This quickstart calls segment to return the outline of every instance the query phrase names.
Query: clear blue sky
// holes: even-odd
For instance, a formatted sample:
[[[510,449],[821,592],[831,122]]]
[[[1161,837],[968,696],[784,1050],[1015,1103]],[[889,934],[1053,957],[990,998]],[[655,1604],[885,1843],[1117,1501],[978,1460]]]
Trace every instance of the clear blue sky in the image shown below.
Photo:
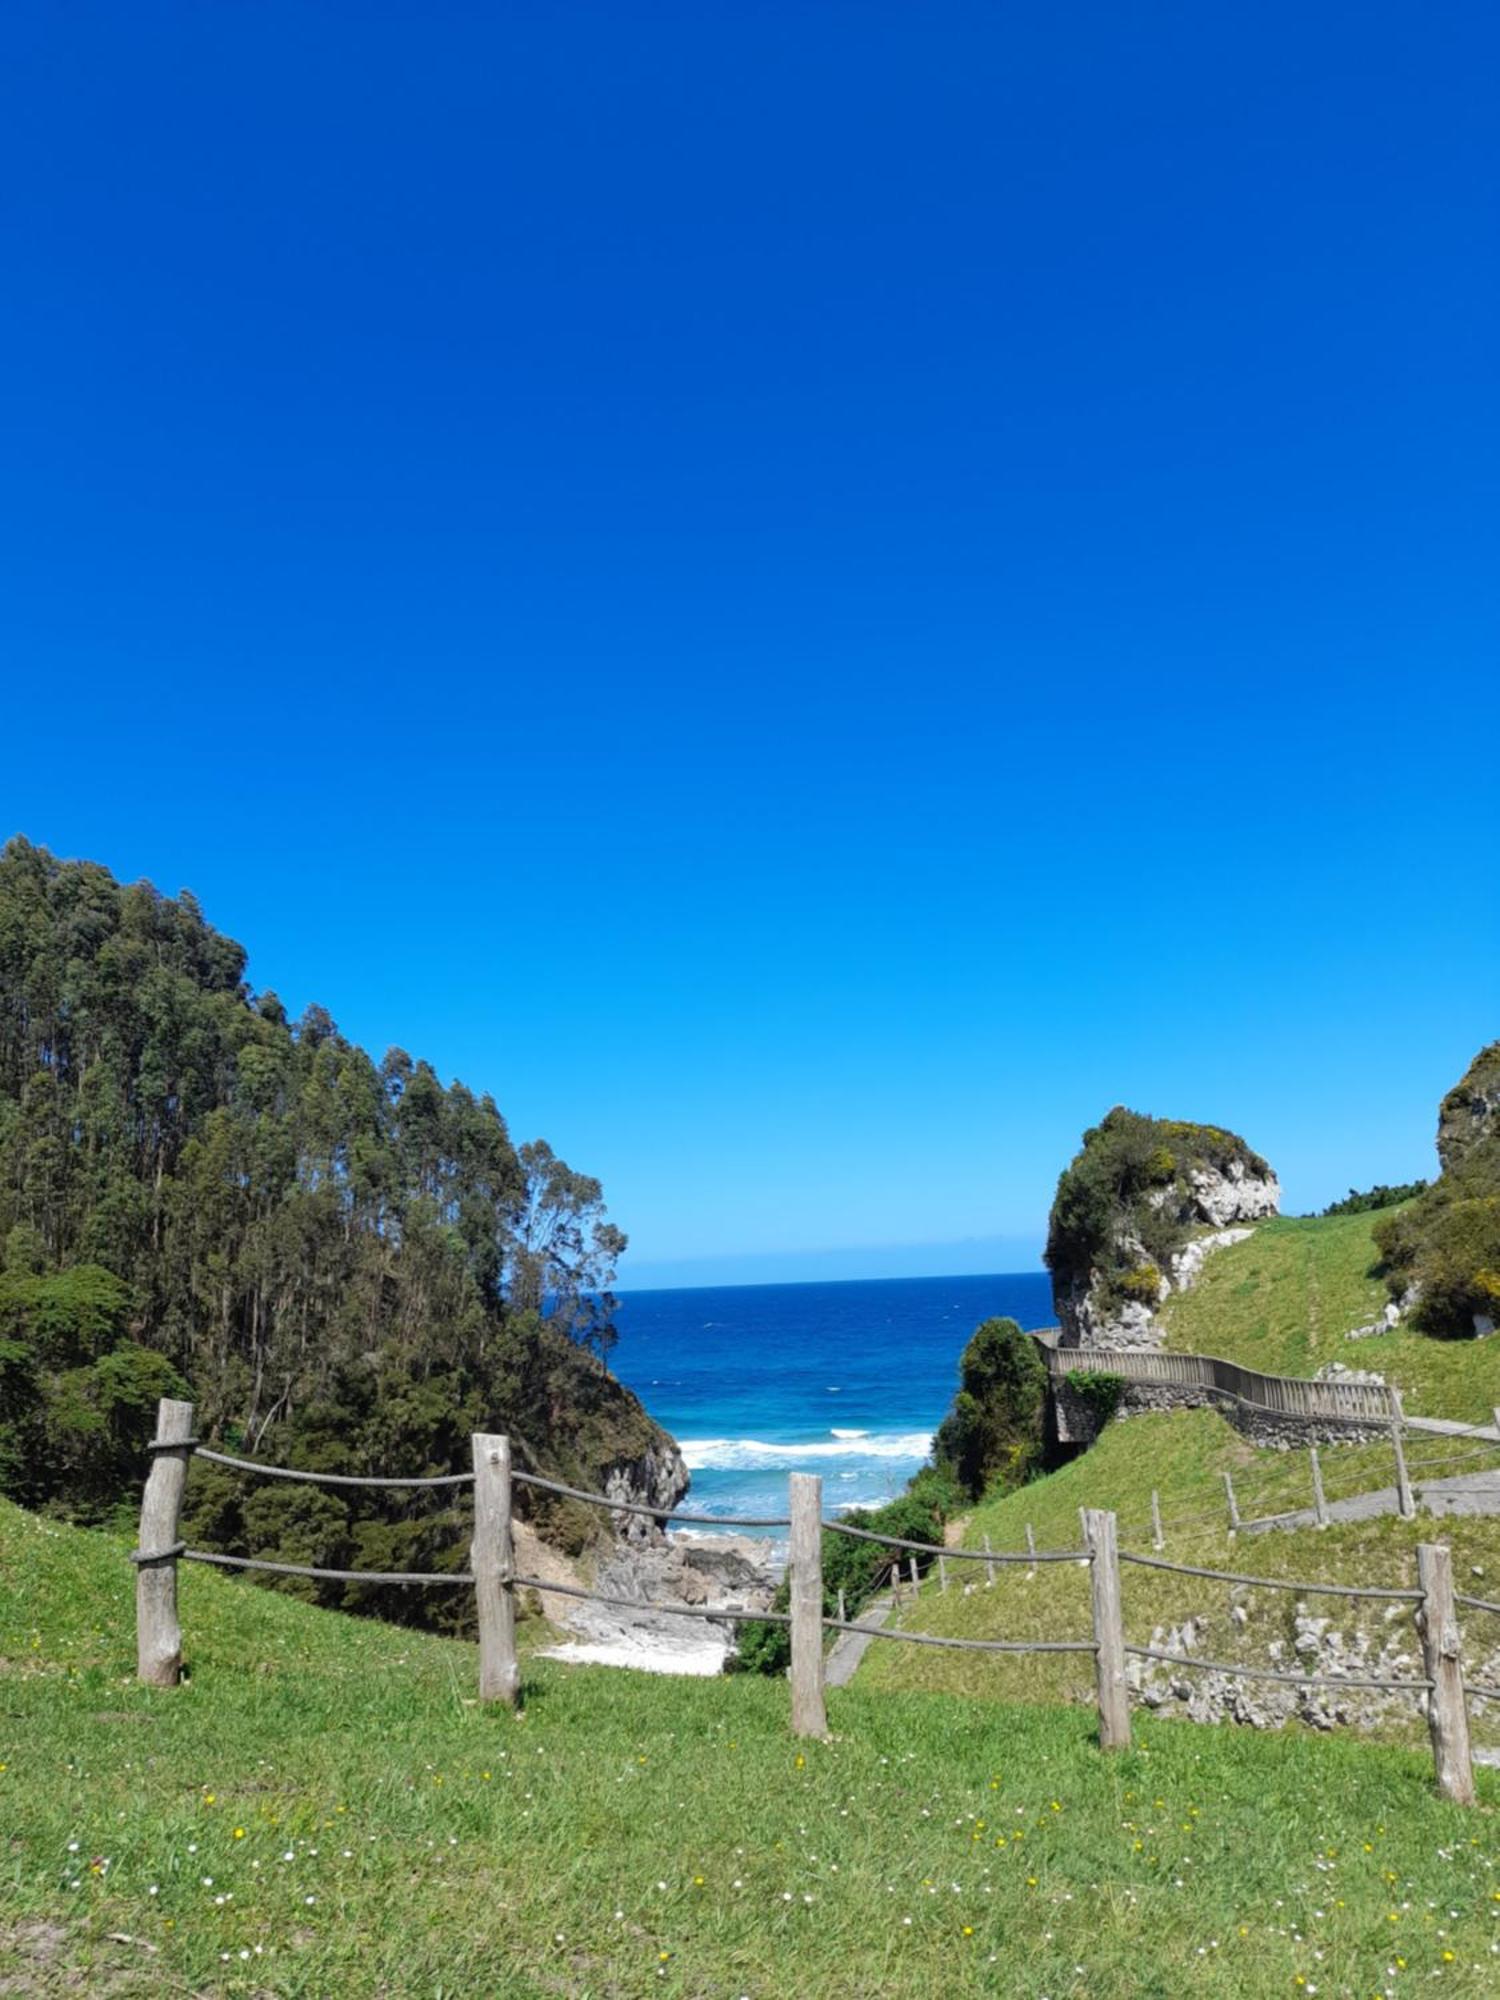
[[[770,4],[20,5],[0,22],[0,405],[5,471],[0,490],[0,823],[200,899],[293,1008],[315,998],[376,1051],[395,1041],[496,1096],[514,1126],[598,1174],[634,1246],[625,1281],[1016,1267],[1036,1255],[1055,1177],[1085,1126],[1115,1102],[1237,1126],[1281,1169],[1292,1208],[1429,1168],[1436,1098],[1500,1026],[1497,71],[1500,19],[1491,6],[1059,7]]]

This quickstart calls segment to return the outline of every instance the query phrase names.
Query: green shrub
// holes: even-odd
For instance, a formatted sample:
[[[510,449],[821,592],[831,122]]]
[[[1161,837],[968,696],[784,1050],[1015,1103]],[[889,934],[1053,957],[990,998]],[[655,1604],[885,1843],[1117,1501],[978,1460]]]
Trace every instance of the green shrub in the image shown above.
[[[1068,1390],[1093,1410],[1101,1427],[1112,1418],[1119,1406],[1128,1385],[1125,1378],[1107,1371],[1083,1370],[1067,1374],[1066,1381]]]
[[[1155,1264],[1145,1263],[1119,1274],[1110,1281],[1109,1290],[1116,1299],[1154,1305],[1160,1299],[1162,1283],[1161,1272]]]
[[[960,1387],[950,1411],[940,1427],[934,1443],[934,1465],[970,1500],[978,1499],[994,1486],[1006,1491],[1023,1482],[1039,1464],[1043,1452],[1047,1369],[1038,1345],[1012,1318],[992,1318],[982,1323],[965,1348],[960,1363]]]

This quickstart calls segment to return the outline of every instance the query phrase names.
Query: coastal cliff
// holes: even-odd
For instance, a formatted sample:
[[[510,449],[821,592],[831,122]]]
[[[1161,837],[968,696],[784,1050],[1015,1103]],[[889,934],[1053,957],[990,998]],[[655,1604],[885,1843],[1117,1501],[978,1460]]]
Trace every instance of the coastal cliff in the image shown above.
[[[1082,1148],[1060,1177],[1050,1217],[1046,1254],[1063,1341],[1066,1345],[1145,1346],[1161,1344],[1156,1309],[1167,1295],[1191,1287],[1213,1250],[1245,1239],[1254,1223],[1279,1211],[1281,1188],[1268,1163],[1237,1135],[1218,1127],[1155,1118],[1117,1107],[1084,1135]]]

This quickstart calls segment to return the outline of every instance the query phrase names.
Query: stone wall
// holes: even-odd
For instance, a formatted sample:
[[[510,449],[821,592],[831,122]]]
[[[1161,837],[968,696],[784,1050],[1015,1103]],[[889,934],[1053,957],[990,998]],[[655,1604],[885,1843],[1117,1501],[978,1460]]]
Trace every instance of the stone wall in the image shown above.
[[[1279,1450],[1302,1449],[1312,1444],[1344,1444],[1377,1441],[1390,1436],[1387,1424],[1331,1418],[1299,1418],[1246,1405],[1227,1393],[1203,1385],[1128,1382],[1116,1414],[1122,1419],[1140,1413],[1189,1408],[1215,1408],[1246,1438],[1259,1447]],[[1054,1437],[1061,1442],[1089,1445],[1096,1441],[1100,1428],[1099,1411],[1090,1399],[1070,1387],[1066,1376],[1052,1381],[1049,1414]]]

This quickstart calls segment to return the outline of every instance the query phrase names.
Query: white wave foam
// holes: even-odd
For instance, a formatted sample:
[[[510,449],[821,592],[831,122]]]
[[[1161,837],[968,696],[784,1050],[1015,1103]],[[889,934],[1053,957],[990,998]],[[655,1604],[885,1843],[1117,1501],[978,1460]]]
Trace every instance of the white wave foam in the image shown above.
[[[861,1434],[852,1437],[835,1435],[826,1441],[783,1443],[755,1439],[715,1438],[679,1440],[679,1447],[688,1470],[741,1470],[774,1471],[798,1464],[844,1458],[925,1459],[932,1446],[932,1433],[924,1432]]]
[[[866,1437],[871,1434],[865,1429],[831,1427],[831,1436],[836,1439],[846,1440]]]

